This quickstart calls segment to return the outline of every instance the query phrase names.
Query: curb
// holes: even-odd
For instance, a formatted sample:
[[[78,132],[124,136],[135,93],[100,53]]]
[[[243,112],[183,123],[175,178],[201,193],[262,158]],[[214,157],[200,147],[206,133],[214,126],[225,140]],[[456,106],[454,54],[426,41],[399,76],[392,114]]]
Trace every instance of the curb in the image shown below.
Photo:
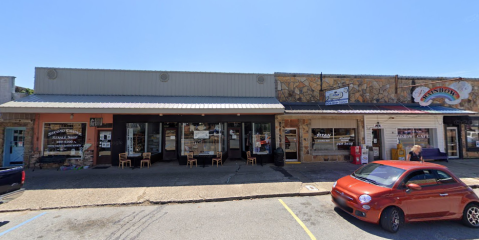
[[[82,205],[74,206],[50,207],[34,209],[28,208],[22,209],[0,210],[0,213],[31,211],[53,210],[66,209],[71,209],[93,207],[104,207],[127,206],[144,206],[153,205],[176,204],[196,203],[211,202],[219,202],[232,201],[245,200],[260,199],[282,197],[289,197],[308,196],[329,195],[331,191],[319,191],[321,192],[305,193],[296,193],[274,194],[261,195],[241,196],[236,197],[214,198],[207,199],[187,200],[177,200],[155,201],[147,200],[140,202],[101,204]]]
[[[176,204],[196,203],[211,202],[219,202],[232,201],[245,200],[260,199],[282,197],[293,197],[310,196],[314,196],[329,195],[331,191],[320,191],[316,192],[296,193],[272,194],[260,195],[240,196],[236,197],[212,198],[208,199],[184,200],[174,200],[156,201],[146,200],[139,202],[119,203],[115,203],[83,205],[74,206],[52,207],[33,209],[30,208],[20,209],[0,210],[0,213],[18,212],[27,211],[57,210],[62,209],[71,209],[93,207],[105,207],[128,206],[146,206],[153,205]],[[479,183],[474,185],[467,185],[473,189],[479,188]]]

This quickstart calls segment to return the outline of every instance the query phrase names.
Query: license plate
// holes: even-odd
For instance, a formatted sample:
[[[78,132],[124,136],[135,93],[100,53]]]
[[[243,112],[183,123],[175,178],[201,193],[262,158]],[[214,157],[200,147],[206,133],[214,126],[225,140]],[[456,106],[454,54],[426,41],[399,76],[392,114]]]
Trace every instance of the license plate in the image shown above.
[[[336,199],[337,203],[341,206],[347,206],[346,201],[346,200],[340,197],[337,197]]]

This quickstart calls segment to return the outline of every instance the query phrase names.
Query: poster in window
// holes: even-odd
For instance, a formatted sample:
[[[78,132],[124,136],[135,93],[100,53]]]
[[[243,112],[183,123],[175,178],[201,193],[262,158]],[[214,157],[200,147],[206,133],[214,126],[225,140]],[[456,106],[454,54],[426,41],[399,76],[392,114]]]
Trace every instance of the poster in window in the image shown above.
[[[194,139],[209,139],[209,131],[194,131]]]

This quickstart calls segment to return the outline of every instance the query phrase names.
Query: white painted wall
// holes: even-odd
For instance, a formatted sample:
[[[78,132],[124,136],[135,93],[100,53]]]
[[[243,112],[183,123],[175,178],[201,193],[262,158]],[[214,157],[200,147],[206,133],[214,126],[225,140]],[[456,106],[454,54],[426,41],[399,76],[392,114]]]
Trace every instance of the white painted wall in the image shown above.
[[[372,135],[371,130],[377,122],[379,122],[383,131],[383,139],[382,146],[383,146],[381,154],[382,159],[391,159],[391,149],[397,147],[398,138],[397,137],[397,128],[436,128],[435,140],[439,149],[443,152],[445,152],[443,117],[442,115],[431,115],[427,116],[409,115],[365,115],[364,119],[365,125],[365,141],[367,146],[372,146]]]

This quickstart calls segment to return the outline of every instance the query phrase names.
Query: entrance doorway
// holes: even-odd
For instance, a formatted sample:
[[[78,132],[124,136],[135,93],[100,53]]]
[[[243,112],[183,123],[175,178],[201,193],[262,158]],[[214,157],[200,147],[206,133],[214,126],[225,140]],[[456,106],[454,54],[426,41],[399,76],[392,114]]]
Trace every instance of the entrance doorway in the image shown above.
[[[111,164],[111,136],[112,130],[107,130],[109,131],[98,131],[98,149],[97,154],[98,152],[96,164],[98,165],[103,164]]]
[[[231,159],[241,159],[241,147],[240,149],[242,136],[241,129],[241,127],[229,127],[228,130],[228,158]]]
[[[163,160],[176,160],[177,158],[177,128],[164,128],[163,141],[163,150],[164,148],[163,155]]]
[[[380,129],[372,129],[372,140],[373,152],[374,160],[381,160],[382,144],[382,130]]]
[[[446,137],[447,139],[447,149],[448,157],[451,158],[459,158],[459,151],[458,132],[458,128],[456,127],[447,127]]]
[[[290,162],[297,162],[298,160],[298,143],[297,138],[298,140],[297,133],[297,129],[295,128],[285,128],[285,153],[286,157],[285,161]]]
[[[23,166],[24,156],[25,132],[26,128],[6,128],[5,131],[4,148],[3,165],[4,167],[13,166]]]

